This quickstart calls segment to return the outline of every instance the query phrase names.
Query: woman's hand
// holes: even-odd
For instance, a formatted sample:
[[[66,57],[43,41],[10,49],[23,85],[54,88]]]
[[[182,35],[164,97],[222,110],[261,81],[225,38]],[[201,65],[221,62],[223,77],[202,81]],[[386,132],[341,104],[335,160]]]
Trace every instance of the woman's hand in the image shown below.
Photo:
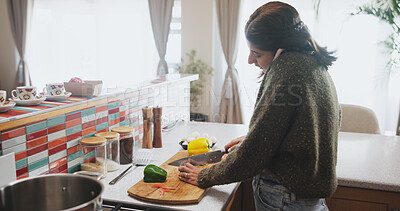
[[[180,171],[179,175],[179,179],[185,182],[198,186],[198,176],[201,170],[201,169],[198,168],[189,163],[187,163],[183,166],[179,166],[178,170]]]
[[[237,146],[237,145],[241,143],[245,137],[246,136],[242,136],[232,140],[232,141],[227,144],[226,144],[224,148],[229,152],[233,151]]]

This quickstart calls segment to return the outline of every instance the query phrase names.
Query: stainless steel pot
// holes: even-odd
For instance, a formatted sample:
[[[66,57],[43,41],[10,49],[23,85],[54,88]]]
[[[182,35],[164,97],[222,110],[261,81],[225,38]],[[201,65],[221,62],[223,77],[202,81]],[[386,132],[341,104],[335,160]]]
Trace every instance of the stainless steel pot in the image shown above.
[[[66,174],[49,174],[20,180],[0,188],[0,211],[6,210],[9,211],[54,211],[58,210],[69,211],[76,210],[83,211],[102,210],[102,200],[101,195],[104,189],[103,183],[89,177],[85,176]]]

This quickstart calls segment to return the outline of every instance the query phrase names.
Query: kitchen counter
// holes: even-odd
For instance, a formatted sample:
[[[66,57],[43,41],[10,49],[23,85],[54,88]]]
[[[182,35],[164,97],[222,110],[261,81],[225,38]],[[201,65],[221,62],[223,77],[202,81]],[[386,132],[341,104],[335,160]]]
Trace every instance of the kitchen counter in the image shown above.
[[[400,137],[366,134],[341,132],[339,135],[337,171],[337,175],[340,186],[355,187],[396,192],[400,192],[400,165],[400,156],[397,155],[400,150]],[[212,123],[202,123],[192,122],[190,123],[181,123],[172,131],[163,133],[163,148],[159,149],[153,149],[156,151],[152,161],[155,165],[160,165],[180,150],[182,150],[178,143],[181,138],[192,132],[206,133],[217,138],[217,143],[212,150],[220,149],[231,140],[235,138],[246,134],[248,127],[244,125],[239,125]],[[105,188],[103,199],[127,203],[146,205],[150,204],[130,197],[127,193],[128,189],[142,179],[143,175],[143,167],[138,167],[127,175],[115,185],[111,186],[107,184],[110,181],[127,167],[125,164],[122,168],[115,172],[108,173],[104,180]],[[151,206],[161,206],[169,208],[187,210],[223,210],[227,205],[238,187],[239,183],[233,183],[233,184],[217,186],[210,188],[199,204],[178,206],[174,205],[163,205],[151,204]]]

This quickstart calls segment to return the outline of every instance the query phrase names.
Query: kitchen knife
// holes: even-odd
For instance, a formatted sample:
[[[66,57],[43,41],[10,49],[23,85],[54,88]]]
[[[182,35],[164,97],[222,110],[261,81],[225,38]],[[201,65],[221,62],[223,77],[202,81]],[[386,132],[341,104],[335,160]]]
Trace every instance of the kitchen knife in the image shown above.
[[[187,163],[191,163],[191,164],[196,166],[219,162],[224,154],[228,153],[227,151],[217,150],[218,151],[214,151],[206,153],[190,156],[179,159],[172,162],[168,163],[168,165],[177,166],[184,165]]]

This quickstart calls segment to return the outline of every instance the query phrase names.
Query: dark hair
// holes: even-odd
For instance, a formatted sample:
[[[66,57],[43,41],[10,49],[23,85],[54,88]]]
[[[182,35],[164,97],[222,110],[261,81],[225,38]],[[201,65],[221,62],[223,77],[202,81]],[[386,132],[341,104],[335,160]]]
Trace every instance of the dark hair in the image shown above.
[[[275,52],[280,48],[290,51],[307,52],[313,54],[326,69],[337,59],[333,54],[334,52],[330,52],[325,48],[318,45],[311,35],[306,25],[301,21],[300,16],[296,9],[290,5],[285,3],[275,1],[267,3],[257,9],[250,17],[245,27],[245,33],[247,40],[261,50],[266,51],[271,51]]]

